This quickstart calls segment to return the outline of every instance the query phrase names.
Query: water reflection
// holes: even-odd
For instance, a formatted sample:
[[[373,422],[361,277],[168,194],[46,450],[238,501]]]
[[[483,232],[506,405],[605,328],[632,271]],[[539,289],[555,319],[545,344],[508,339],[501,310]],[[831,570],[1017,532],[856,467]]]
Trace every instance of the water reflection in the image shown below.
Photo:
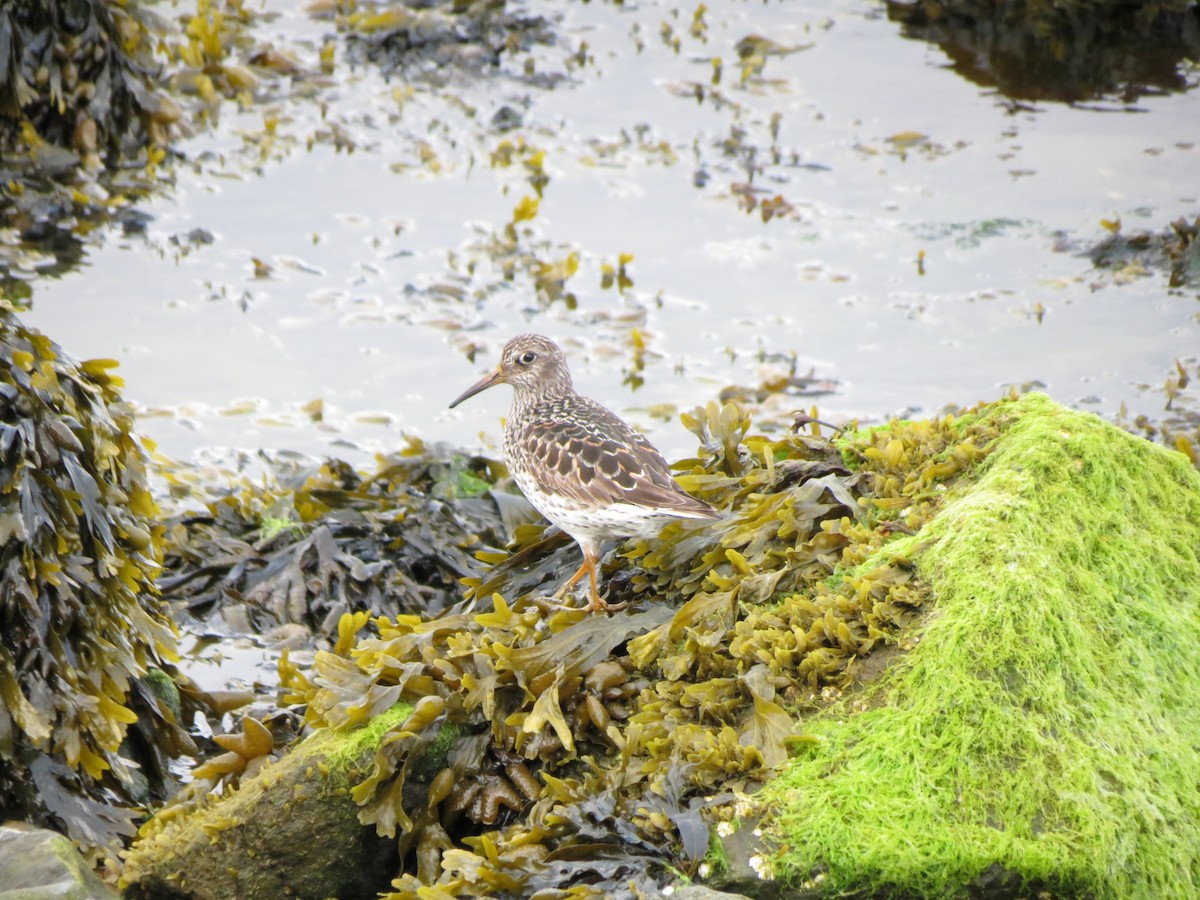
[[[1196,71],[1187,72],[1188,62],[1200,60],[1200,9],[1190,4],[1164,4],[1160,7],[1130,5],[1073,7],[1047,3],[1009,4],[967,2],[948,7],[937,0],[887,3],[888,18],[901,23],[903,36],[935,43],[951,58],[953,70],[975,84],[996,89],[1011,100],[1077,103],[1108,98],[1129,105],[1143,96],[1186,91],[1197,85]]]

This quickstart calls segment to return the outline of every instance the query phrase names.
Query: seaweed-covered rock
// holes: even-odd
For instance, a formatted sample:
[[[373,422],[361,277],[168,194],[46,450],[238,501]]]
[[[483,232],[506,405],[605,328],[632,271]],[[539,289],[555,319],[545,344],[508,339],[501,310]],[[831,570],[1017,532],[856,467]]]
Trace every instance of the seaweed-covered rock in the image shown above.
[[[1188,779],[1198,763],[1191,712],[1200,705],[1200,666],[1190,649],[1200,638],[1200,479],[1187,458],[1031,394],[930,421],[900,422],[826,441],[810,434],[754,435],[737,407],[711,405],[685,418],[703,444],[697,458],[679,463],[681,482],[731,514],[721,530],[670,526],[658,540],[628,542],[610,561],[606,581],[631,610],[609,617],[543,607],[538,586],[515,573],[539,552],[569,568],[568,549],[530,543],[471,583],[476,596],[434,617],[342,615],[335,644],[306,671],[285,658],[280,670],[289,702],[302,708],[322,747],[358,747],[352,769],[279,763],[237,788],[191,812],[173,806],[147,827],[127,875],[134,884],[192,885],[205,867],[279,874],[299,837],[273,825],[298,788],[277,773],[304,771],[326,804],[305,807],[311,833],[328,814],[358,843],[372,829],[397,848],[390,898],[492,896],[556,892],[582,897],[634,891],[653,896],[683,873],[758,897],[875,894],[1014,897],[1040,890],[1097,896],[1190,895],[1196,887],[1199,808]]]
[[[1191,221],[1181,217],[1159,232],[1137,231],[1125,233],[1119,230],[1092,246],[1084,248],[1083,252],[1097,268],[1111,272],[1113,280],[1118,283],[1156,272],[1165,272],[1168,277],[1167,283],[1170,288],[1195,288],[1200,281],[1200,216]]]
[[[399,703],[381,713],[367,725],[341,733],[328,731],[312,736],[281,761],[272,761],[235,787],[226,784],[222,793],[205,796],[214,779],[200,779],[173,805],[146,823],[126,857],[121,883],[126,898],[194,898],[198,900],[225,900],[232,897],[262,898],[286,896],[316,900],[334,896],[348,900],[375,897],[395,869],[395,844],[361,825],[349,790],[369,774],[383,737],[412,718],[413,706]]]
[[[1014,405],[1015,417],[989,457],[923,529],[888,546],[887,554],[906,554],[935,600],[937,613],[922,623],[912,648],[869,694],[848,700],[805,720],[809,740],[755,803],[772,844],[752,851],[760,874],[773,874],[786,896],[1011,896],[1184,897],[1200,892],[1200,797],[1195,788],[1200,764],[1196,711],[1200,706],[1200,476],[1185,456],[1131,436],[1089,414],[1072,412],[1039,395],[1028,395]]]
[[[100,165],[99,153],[122,151],[130,141],[136,147],[151,133],[161,138],[163,100],[155,93],[153,53],[154,33],[137,3],[116,3],[105,0],[30,0],[0,5],[0,156],[11,160],[14,151],[30,152],[30,161],[53,174],[57,158],[66,163]]]
[[[152,668],[174,658],[176,634],[160,603],[154,583],[161,563],[156,507],[147,483],[145,454],[132,430],[132,411],[119,398],[111,360],[76,363],[47,337],[22,325],[13,313],[0,309],[0,698],[0,808],[60,827],[85,846],[111,846],[132,832],[133,813],[121,804],[160,796],[168,777],[167,760],[188,743],[161,693],[143,679]]]
[[[681,870],[700,873],[715,839],[713,825],[734,815],[740,801],[785,761],[800,717],[872,677],[908,645],[905,635],[922,621],[930,598],[903,557],[879,555],[893,537],[918,530],[947,495],[947,486],[970,472],[1004,428],[1008,400],[989,413],[892,426],[848,439],[843,451],[814,435],[757,436],[737,407],[712,405],[686,418],[704,445],[696,459],[681,462],[681,482],[732,514],[726,527],[699,531],[671,525],[658,540],[632,542],[611,563],[607,583],[633,610],[610,618],[541,608],[538,591],[547,569],[530,581],[520,571],[549,545],[528,543],[511,556],[489,548],[480,555],[499,566],[467,581],[474,596],[437,617],[342,615],[334,649],[320,652],[307,672],[285,658],[280,667],[288,702],[303,705],[308,723],[318,730],[350,734],[401,700],[417,704],[413,716],[382,733],[371,773],[350,789],[362,823],[398,840],[401,868],[392,895],[408,898],[431,886],[452,897],[549,890],[657,892]],[[416,760],[453,725],[444,770],[419,772]],[[549,553],[564,567],[569,548]]]
[[[350,58],[356,62],[370,61],[389,73],[403,72],[409,80],[445,81],[460,72],[476,76],[499,71],[499,63],[504,53],[529,48],[535,44],[552,44],[555,39],[550,23],[540,16],[529,15],[523,7],[486,0],[424,0],[419,3],[392,3],[351,7],[334,15],[338,29],[346,34]]]

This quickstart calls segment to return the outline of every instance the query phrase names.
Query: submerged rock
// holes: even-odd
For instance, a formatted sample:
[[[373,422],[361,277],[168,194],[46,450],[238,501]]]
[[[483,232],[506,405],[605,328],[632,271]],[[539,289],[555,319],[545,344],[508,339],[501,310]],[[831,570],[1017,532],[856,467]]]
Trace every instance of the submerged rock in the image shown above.
[[[0,897],[22,900],[117,900],[117,895],[104,884],[90,869],[71,841],[58,833],[17,822],[6,822],[0,829]]]

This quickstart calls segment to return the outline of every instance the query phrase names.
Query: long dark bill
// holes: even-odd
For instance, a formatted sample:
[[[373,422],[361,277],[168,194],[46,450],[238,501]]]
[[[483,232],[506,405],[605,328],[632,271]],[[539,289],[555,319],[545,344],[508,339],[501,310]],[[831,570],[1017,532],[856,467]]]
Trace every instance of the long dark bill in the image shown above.
[[[498,366],[465,391],[453,401],[449,404],[449,408],[453,408],[465,400],[493,386],[501,381],[503,372]]]

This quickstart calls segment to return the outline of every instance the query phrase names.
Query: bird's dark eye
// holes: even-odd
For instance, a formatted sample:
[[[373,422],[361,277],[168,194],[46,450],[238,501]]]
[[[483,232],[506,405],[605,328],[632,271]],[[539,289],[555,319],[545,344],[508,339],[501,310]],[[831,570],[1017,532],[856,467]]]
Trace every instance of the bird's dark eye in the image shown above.
[[[537,356],[535,352],[531,351],[526,351],[518,357],[518,362],[523,365],[527,366],[533,363]]]

